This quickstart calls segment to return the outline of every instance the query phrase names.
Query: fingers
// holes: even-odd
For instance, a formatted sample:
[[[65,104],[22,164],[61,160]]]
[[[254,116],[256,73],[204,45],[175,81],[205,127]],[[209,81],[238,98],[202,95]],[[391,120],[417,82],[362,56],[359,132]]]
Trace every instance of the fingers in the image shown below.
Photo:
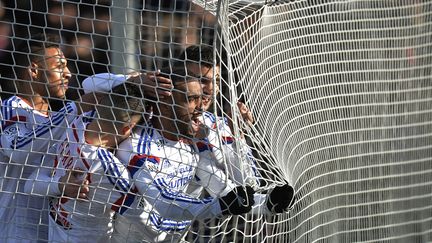
[[[249,109],[245,104],[241,102],[237,102],[237,105],[239,109],[241,117],[242,117],[244,121],[250,125],[252,125],[254,121],[253,115],[251,111]]]
[[[173,88],[172,80],[166,77],[160,76],[160,71],[156,71],[158,72],[150,73],[146,73],[144,79],[143,77],[142,83],[144,87],[144,94],[151,97],[158,97],[163,98],[172,95],[171,91]]]
[[[79,170],[69,170],[68,173],[60,178],[61,188],[61,189],[63,196],[68,196],[66,197],[74,198],[87,199],[88,193],[90,192],[89,183],[90,183],[88,179],[87,178],[87,174],[85,171]]]

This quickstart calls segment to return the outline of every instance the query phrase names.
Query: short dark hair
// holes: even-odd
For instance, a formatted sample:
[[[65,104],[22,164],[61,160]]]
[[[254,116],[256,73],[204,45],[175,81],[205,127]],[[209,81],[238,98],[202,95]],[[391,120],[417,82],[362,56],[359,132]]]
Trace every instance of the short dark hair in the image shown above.
[[[13,52],[14,66],[15,78],[22,79],[22,73],[31,63],[44,56],[45,49],[50,48],[60,48],[60,37],[55,34],[45,33],[47,34],[39,33],[32,36],[28,39],[22,39],[15,47]]]
[[[191,64],[200,65],[209,68],[213,68],[214,64],[214,56],[213,47],[206,45],[191,45],[182,52],[178,58],[174,58],[170,61],[170,65],[166,67],[161,70],[161,75],[170,78],[175,86],[177,83],[190,81],[196,78],[200,79],[201,77],[187,71],[187,66]]]
[[[199,64],[209,68],[212,68],[214,63],[214,51],[212,47],[207,45],[192,45],[188,47],[180,54],[179,58],[180,60],[185,62],[185,64]]]
[[[114,87],[112,90],[107,96],[100,101],[100,106],[98,109],[99,117],[106,120],[110,120],[123,122],[127,122],[132,116],[139,115],[143,115],[145,111],[145,103],[143,97],[142,91],[138,84],[127,82]]]

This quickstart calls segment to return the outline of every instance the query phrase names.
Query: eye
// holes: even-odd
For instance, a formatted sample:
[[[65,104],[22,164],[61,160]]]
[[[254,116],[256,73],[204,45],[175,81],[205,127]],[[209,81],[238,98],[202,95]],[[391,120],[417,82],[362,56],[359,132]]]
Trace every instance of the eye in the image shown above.
[[[189,103],[193,102],[197,102],[200,101],[201,97],[200,95],[191,95],[193,96],[188,96],[188,101]]]

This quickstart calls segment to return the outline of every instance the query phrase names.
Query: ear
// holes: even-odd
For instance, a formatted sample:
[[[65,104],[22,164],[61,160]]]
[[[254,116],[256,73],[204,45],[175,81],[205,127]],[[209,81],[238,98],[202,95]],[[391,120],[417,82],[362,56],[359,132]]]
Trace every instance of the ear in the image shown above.
[[[29,74],[32,79],[37,79],[39,72],[38,68],[39,68],[38,64],[34,63],[36,62],[31,62],[30,66],[27,69]]]

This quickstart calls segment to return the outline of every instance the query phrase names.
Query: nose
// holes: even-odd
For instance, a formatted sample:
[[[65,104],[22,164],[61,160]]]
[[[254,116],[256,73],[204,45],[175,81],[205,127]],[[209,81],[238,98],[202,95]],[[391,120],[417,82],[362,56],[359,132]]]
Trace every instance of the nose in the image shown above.
[[[64,71],[63,69],[63,74],[64,78],[69,79],[67,80],[71,79],[72,76],[70,71],[68,67],[65,67]]]
[[[203,101],[202,96],[196,103],[196,105],[195,110],[199,112],[202,112],[203,108]]]

